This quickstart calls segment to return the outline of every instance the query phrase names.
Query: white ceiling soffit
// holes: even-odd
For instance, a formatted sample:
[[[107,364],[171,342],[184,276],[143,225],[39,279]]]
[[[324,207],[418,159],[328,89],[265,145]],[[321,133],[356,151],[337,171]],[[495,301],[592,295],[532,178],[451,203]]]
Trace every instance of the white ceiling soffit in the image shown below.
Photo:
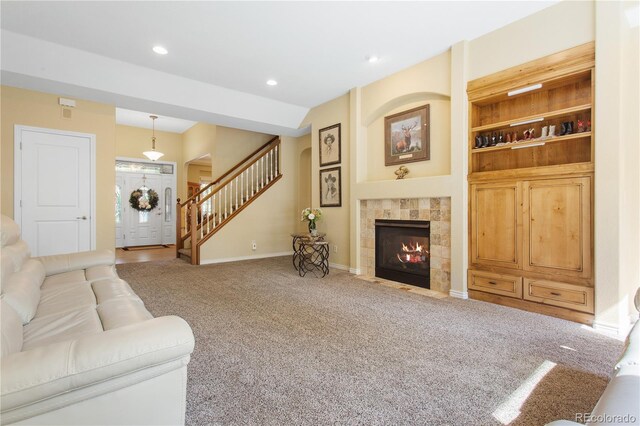
[[[558,1],[544,1],[304,2],[208,2],[150,1],[142,2],[72,1],[2,1],[2,83],[102,101],[109,101],[121,107],[275,134],[300,133],[298,126],[310,108],[439,54],[461,40],[471,40],[545,8]],[[159,56],[150,50],[156,43],[168,48],[169,55]],[[381,59],[373,65],[364,59],[375,54]],[[265,85],[266,79],[275,79],[280,83],[273,87]]]
[[[181,134],[192,127],[197,122],[188,120],[181,119],[159,115],[155,113],[148,113],[120,108],[116,108],[116,124],[137,127],[141,128],[152,129],[152,122],[151,115],[155,115],[159,117],[155,120],[155,130],[162,131],[177,133]]]

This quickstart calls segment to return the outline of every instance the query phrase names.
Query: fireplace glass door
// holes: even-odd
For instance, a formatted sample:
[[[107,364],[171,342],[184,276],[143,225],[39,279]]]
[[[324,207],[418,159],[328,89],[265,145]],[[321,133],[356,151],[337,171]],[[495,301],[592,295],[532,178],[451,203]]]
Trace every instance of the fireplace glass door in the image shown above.
[[[375,232],[376,276],[382,278],[414,285],[430,289],[430,272],[429,249],[430,225],[428,221],[406,220],[375,220]]]

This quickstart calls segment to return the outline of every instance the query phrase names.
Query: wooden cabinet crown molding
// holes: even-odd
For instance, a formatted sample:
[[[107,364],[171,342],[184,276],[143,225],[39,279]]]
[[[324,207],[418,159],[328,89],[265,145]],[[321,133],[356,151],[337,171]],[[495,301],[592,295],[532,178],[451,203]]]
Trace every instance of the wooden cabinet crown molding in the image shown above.
[[[593,68],[595,64],[595,42],[590,42],[585,44],[572,48],[498,72],[467,82],[467,92],[469,101],[475,101],[509,91],[519,87],[523,87],[546,80],[551,80]]]

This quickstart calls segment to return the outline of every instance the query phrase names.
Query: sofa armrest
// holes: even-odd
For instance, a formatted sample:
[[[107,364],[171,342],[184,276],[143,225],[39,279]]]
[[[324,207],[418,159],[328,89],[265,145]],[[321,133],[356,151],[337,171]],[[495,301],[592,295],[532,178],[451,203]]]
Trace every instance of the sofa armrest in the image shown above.
[[[98,250],[49,256],[37,257],[36,259],[42,262],[45,268],[46,276],[77,270],[85,269],[96,266],[107,265],[111,265],[115,264],[115,253],[110,250],[104,249]]]
[[[1,373],[2,377],[0,403],[3,412],[27,405],[97,383],[182,359],[182,365],[186,365],[194,346],[194,337],[188,324],[181,318],[174,316],[165,316],[80,338],[52,344],[13,354],[2,358]]]

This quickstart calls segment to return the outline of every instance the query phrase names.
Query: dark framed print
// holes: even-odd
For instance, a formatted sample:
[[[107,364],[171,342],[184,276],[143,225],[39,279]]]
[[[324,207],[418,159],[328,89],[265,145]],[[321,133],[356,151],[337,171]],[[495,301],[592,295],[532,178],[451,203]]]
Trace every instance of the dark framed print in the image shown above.
[[[430,105],[428,104],[412,109],[385,117],[385,165],[389,166],[402,164],[412,162],[430,160]]]
[[[341,207],[341,167],[334,167],[320,170],[320,207]]]
[[[320,167],[335,164],[339,164],[341,161],[341,123],[336,124],[319,130],[319,151]]]

